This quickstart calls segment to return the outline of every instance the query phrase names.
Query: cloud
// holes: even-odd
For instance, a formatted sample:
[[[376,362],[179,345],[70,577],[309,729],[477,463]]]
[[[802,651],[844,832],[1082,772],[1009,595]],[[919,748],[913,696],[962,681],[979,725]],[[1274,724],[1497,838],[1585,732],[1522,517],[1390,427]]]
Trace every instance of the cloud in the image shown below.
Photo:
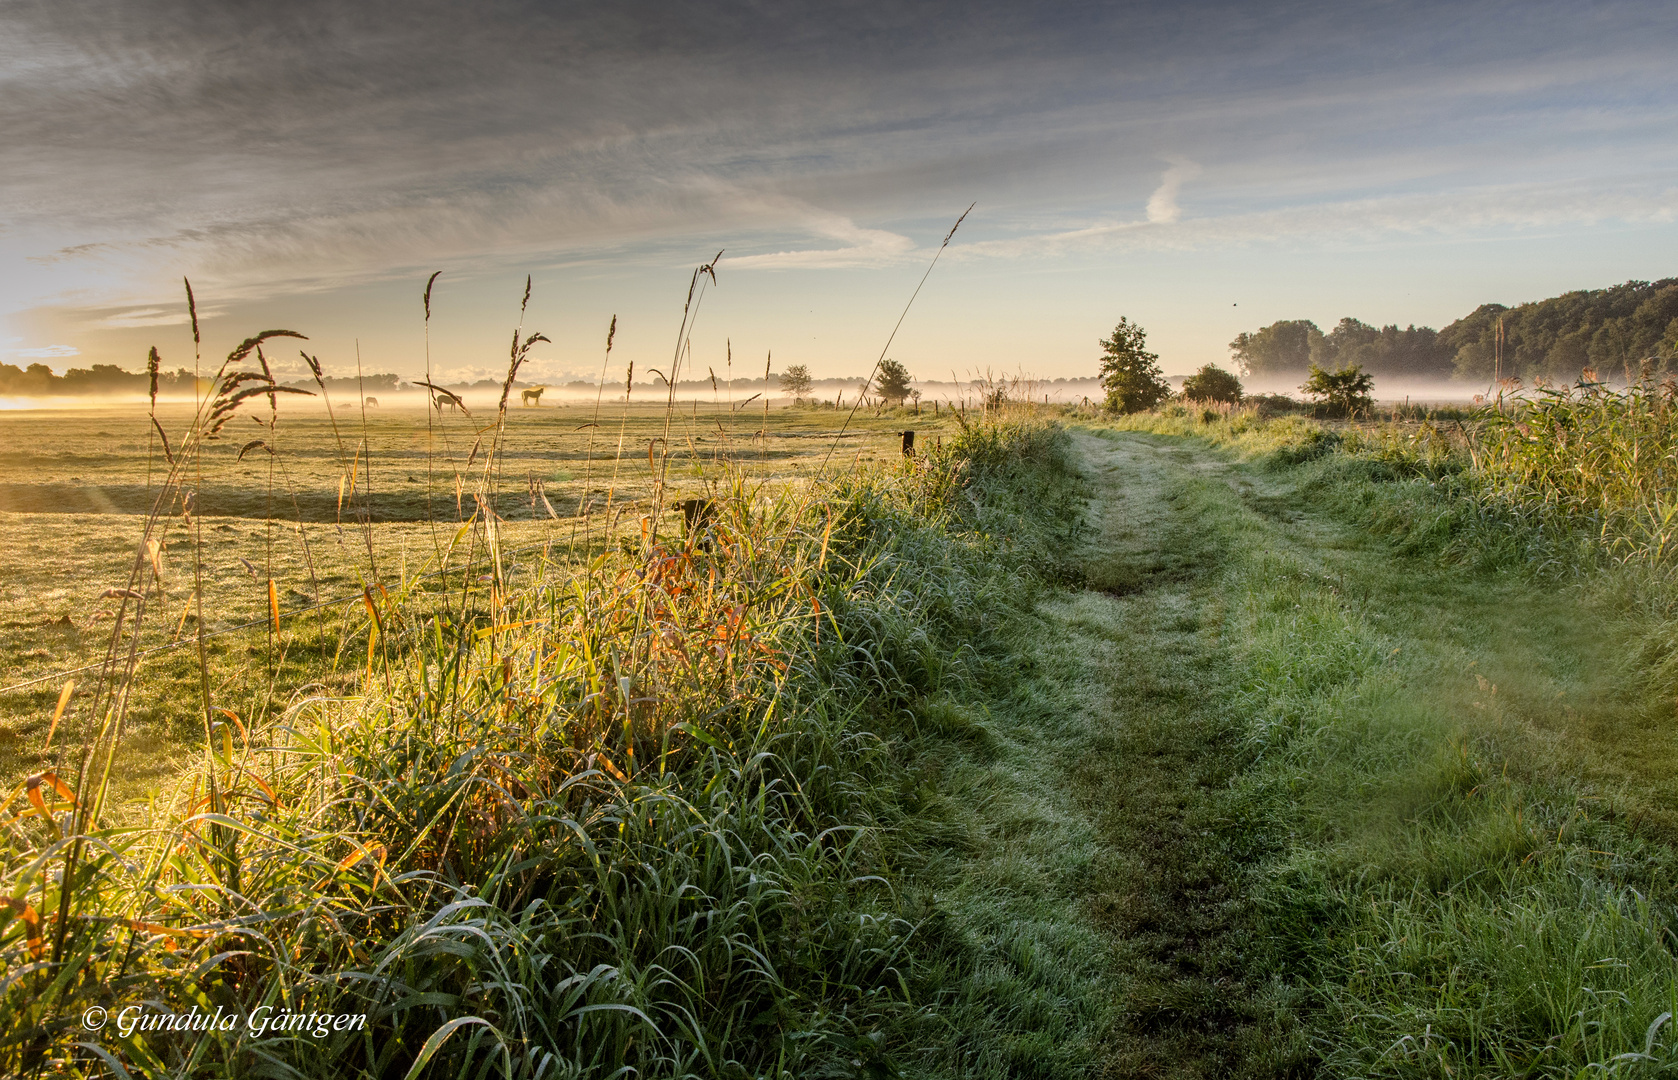
[[[48,255],[28,256],[29,261],[44,265],[49,265],[65,260],[90,257],[104,252],[117,250],[113,245],[103,242],[89,242],[62,248]]]
[[[1670,135],[1678,105],[1666,44],[1678,30],[1678,8],[1649,0],[1414,3],[1306,0],[1279,6],[1213,2],[1052,5],[719,0],[702,4],[407,0],[231,5],[188,0],[23,0],[0,6],[0,128],[7,132],[0,294],[16,310],[55,304],[97,313],[109,329],[177,324],[180,276],[227,303],[424,273],[587,258],[668,266],[675,251],[726,243],[733,267],[783,270],[880,267],[922,257],[948,222],[916,228],[978,197],[982,216],[963,227],[966,258],[1044,257],[1075,250],[1380,235],[1579,215],[1577,206],[1500,207],[1473,194],[1503,176],[1613,190],[1628,170],[1678,177]]]
[[[190,321],[190,315],[182,298],[182,302],[177,307],[165,307],[149,306],[130,308],[110,312],[94,320],[94,325],[103,328],[141,328],[145,327],[183,325]],[[205,321],[219,313],[205,308],[199,312],[200,319]]]
[[[1203,171],[1200,165],[1187,159],[1179,158],[1168,158],[1172,165],[1164,172],[1160,183],[1149,199],[1146,209],[1148,222],[1159,224],[1166,224],[1178,221],[1182,214],[1177,200],[1184,182],[1197,176]]]
[[[57,344],[41,347],[19,348],[8,348],[0,349],[0,353],[18,358],[37,359],[49,359],[75,356],[80,354],[80,349],[68,345]]]
[[[803,223],[803,228],[813,235],[840,242],[839,247],[786,250],[728,259],[729,268],[761,269],[878,267],[898,262],[917,251],[915,240],[887,230],[860,227],[848,218],[834,214],[822,214],[811,217]]]
[[[1376,244],[1398,238],[1446,238],[1596,225],[1608,221],[1661,224],[1678,221],[1678,185],[1646,182],[1606,188],[1594,183],[1506,184],[1334,200],[1299,200],[1290,204],[1183,219],[1179,213],[1160,221],[1152,210],[1171,181],[1169,176],[1150,200],[1149,220],[1100,220],[1084,225],[953,246],[951,254],[956,259],[1056,258],[1081,252],[1218,249],[1262,243],[1345,245]]]

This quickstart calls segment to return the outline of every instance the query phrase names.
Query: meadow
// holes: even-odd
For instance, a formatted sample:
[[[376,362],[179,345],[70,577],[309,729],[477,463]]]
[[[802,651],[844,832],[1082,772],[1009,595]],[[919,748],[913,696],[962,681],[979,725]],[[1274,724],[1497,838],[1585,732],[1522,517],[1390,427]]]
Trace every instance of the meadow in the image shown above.
[[[334,1075],[469,1069],[538,1076],[638,1071],[690,1075],[803,1074],[836,1061],[875,1062],[914,1024],[913,900],[880,872],[891,849],[880,827],[916,788],[896,756],[911,700],[961,681],[984,620],[1009,606],[1041,548],[979,530],[989,493],[1013,491],[1055,439],[1041,424],[889,413],[708,408],[530,409],[483,418],[276,412],[246,342],[190,417],[157,410],[156,438],[113,439],[117,414],[8,416],[34,484],[9,487],[8,629],[29,655],[15,657],[6,766],[19,779],[8,801],[3,1054],[9,1071]],[[248,1030],[179,1040],[128,1030],[79,1040],[78,1017],[127,999],[253,1012],[371,1011],[375,1024],[352,1035]],[[919,457],[905,459],[898,438],[907,421],[923,433]],[[257,438],[211,438],[252,417]]]
[[[1587,382],[1463,409],[1392,408],[1357,424],[1178,401],[1136,417],[1015,402],[965,413],[732,407],[725,402],[508,410],[505,416],[343,411],[252,394],[252,434],[191,444],[216,412],[159,414],[174,461],[147,435],[147,410],[11,415],[15,466],[5,491],[7,684],[54,676],[4,694],[8,906],[0,915],[7,1069],[92,1075],[1201,1077],[1654,1076],[1678,1072],[1678,804],[1670,480],[1674,387],[1650,379],[1619,390]],[[85,1034],[78,1016],[125,1003],[368,1014],[368,1031]]]
[[[241,657],[271,653],[268,582],[274,580],[280,615],[334,641],[346,612],[361,613],[362,588],[429,575],[423,588],[438,590],[467,571],[445,567],[441,556],[461,524],[477,513],[486,421],[481,414],[337,402],[335,417],[318,401],[290,397],[274,431],[233,428],[206,446],[189,488],[195,513],[183,517],[177,491],[168,528],[158,534],[157,602],[169,608],[139,648],[162,650],[148,658],[123,782],[156,783],[177,769],[171,725],[193,712],[168,706],[187,695],[197,677],[194,650],[200,589],[209,650],[241,671]],[[151,511],[168,469],[145,405],[0,412],[7,482],[0,486],[6,541],[0,545],[0,686],[0,708],[0,781],[8,787],[45,765],[41,747],[57,696],[68,678],[90,687],[95,680],[79,669],[102,658],[114,605],[106,590],[127,587],[143,516]],[[907,420],[862,411],[841,435],[842,412],[780,408],[764,411],[688,400],[668,427],[665,404],[582,403],[510,410],[499,450],[493,499],[501,539],[514,554],[505,571],[515,583],[528,573],[532,553],[560,559],[626,530],[637,532],[653,486],[646,450],[669,443],[672,487],[659,528],[679,534],[684,522],[674,503],[707,492],[706,467],[724,463],[755,480],[797,481],[831,454],[849,467],[870,467],[899,456],[898,431],[911,422],[935,439],[948,421],[910,414]],[[193,406],[166,402],[156,412],[166,432],[187,430]],[[329,674],[310,664],[311,679]],[[259,436],[265,447],[243,452]]]

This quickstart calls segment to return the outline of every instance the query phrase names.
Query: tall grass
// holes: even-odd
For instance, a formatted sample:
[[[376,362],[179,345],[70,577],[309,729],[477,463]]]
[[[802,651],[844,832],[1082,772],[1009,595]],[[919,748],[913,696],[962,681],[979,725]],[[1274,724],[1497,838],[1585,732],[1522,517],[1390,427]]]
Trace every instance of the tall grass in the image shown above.
[[[1475,467],[1492,496],[1551,520],[1588,528],[1606,549],[1619,559],[1661,562],[1678,552],[1678,383],[1642,378],[1617,391],[1605,383],[1583,380],[1571,387],[1539,386],[1507,407],[1483,409],[1471,447]]]
[[[701,479],[715,507],[704,526],[669,536],[654,512],[635,530],[583,537],[581,552],[526,552],[517,578],[497,533],[493,494],[504,407],[487,439],[476,506],[429,564],[372,578],[320,668],[321,681],[239,713],[226,705],[255,673],[213,672],[203,660],[199,757],[144,815],[119,817],[102,800],[120,745],[148,585],[147,540],[175,520],[200,448],[249,402],[278,390],[250,361],[270,331],[236,348],[186,435],[167,449],[171,471],[146,526],[119,620],[75,775],[38,774],[7,801],[0,938],[0,1060],[8,1072],[322,1076],[411,1074],[757,1076],[851,1075],[885,1068],[917,1016],[926,953],[891,871],[904,715],[922,696],[970,678],[985,626],[1051,545],[1012,517],[1034,509],[1013,470],[1061,451],[1050,428],[997,415],[903,465],[778,488],[718,462]],[[141,1003],[178,1012],[367,1013],[360,1031],[86,1032],[83,1012]],[[282,656],[304,633],[274,609],[274,647]],[[507,386],[536,337],[514,335]]]

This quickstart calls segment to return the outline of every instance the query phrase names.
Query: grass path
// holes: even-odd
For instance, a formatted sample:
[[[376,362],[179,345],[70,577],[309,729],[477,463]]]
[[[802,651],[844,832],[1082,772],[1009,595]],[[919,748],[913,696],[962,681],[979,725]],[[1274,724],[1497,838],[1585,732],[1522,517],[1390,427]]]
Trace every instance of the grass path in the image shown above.
[[[1234,468],[1223,456],[1177,441],[1130,435],[1111,441],[1085,434],[1078,440],[1093,487],[1091,540],[1085,557],[1088,589],[1045,604],[1044,617],[1064,628],[1068,661],[1085,667],[1083,705],[1089,727],[1088,749],[1071,768],[1073,798],[1096,826],[1104,887],[1086,899],[1086,915],[1108,947],[1106,975],[1115,1000],[1101,1043],[1101,1076],[1229,1076],[1248,1058],[1270,1056],[1254,1043],[1286,1044],[1290,1033],[1275,1027],[1261,1004],[1264,987],[1251,985],[1243,947],[1249,931],[1241,854],[1225,842],[1224,795],[1241,763],[1241,718],[1231,705],[1239,690],[1218,580],[1230,554],[1227,522],[1209,519],[1236,508],[1195,497],[1234,482]]]
[[[1648,1049],[1666,1067],[1666,1028],[1647,1041],[1648,1025],[1678,1002],[1669,842],[1657,829],[1668,805],[1674,740],[1613,659],[1614,636],[1580,592],[1395,554],[1390,543],[1353,523],[1368,481],[1336,481],[1310,466],[1271,471],[1201,442],[1130,431],[1075,434],[1092,495],[1085,589],[1048,593],[1013,643],[1023,665],[983,719],[971,750],[944,767],[953,817],[966,823],[967,844],[950,853],[940,897],[975,958],[965,984],[960,1054],[942,1064],[950,1075],[1108,1077],[1574,1075],[1581,1066]]]
[[[1223,477],[1231,466],[1209,452],[1140,436],[1108,441],[1080,432],[1077,444],[1091,488],[1091,536],[1083,556],[1089,588],[1049,594],[1030,625],[1018,628],[1018,653],[1030,663],[987,719],[983,754],[955,773],[951,802],[965,808],[974,842],[953,874],[955,920],[972,932],[980,959],[970,985],[969,1056],[954,1072],[975,1076],[1218,1076],[1242,1053],[1237,1043],[1257,1022],[1240,975],[1238,874],[1217,838],[1216,800],[1207,797],[1230,783],[1231,664],[1206,579],[1218,562],[1218,542],[1183,495],[1183,485]]]

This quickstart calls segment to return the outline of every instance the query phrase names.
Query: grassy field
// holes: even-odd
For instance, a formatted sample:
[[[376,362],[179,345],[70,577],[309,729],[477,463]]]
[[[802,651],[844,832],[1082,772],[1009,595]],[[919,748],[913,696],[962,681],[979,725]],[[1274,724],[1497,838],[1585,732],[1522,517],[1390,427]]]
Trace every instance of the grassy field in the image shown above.
[[[397,408],[338,411],[335,420],[316,402],[288,397],[274,429],[234,426],[205,448],[200,471],[187,478],[196,513],[182,517],[177,499],[164,532],[154,601],[165,609],[140,646],[148,650],[195,639],[200,582],[205,629],[218,673],[242,687],[246,663],[278,663],[269,632],[268,580],[275,580],[281,619],[301,625],[313,637],[292,645],[289,687],[332,676],[334,664],[319,661],[362,610],[362,588],[419,579],[431,590],[459,580],[461,551],[447,569],[443,557],[460,525],[474,514],[489,418]],[[0,494],[0,685],[25,687],[0,693],[0,782],[8,787],[49,763],[41,748],[64,678],[42,678],[98,662],[109,644],[112,588],[126,588],[142,529],[168,468],[144,404],[125,408],[0,412],[7,481]],[[494,500],[511,581],[533,573],[537,557],[562,560],[612,534],[634,533],[651,506],[650,444],[660,468],[668,440],[670,493],[659,530],[680,534],[679,500],[712,492],[724,472],[757,482],[796,483],[829,457],[846,468],[866,468],[899,457],[899,429],[914,424],[926,438],[939,438],[949,421],[927,415],[884,416],[862,411],[842,436],[843,412],[779,408],[765,412],[689,401],[667,419],[664,405],[585,405],[510,410],[496,471]],[[123,776],[135,795],[177,770],[180,723],[194,730],[197,662],[193,647],[176,647],[148,657]],[[176,440],[191,420],[191,406],[163,405],[158,420]],[[240,453],[247,442],[259,438],[278,450]],[[95,671],[67,676],[90,688]]]
[[[1016,406],[983,417],[861,415],[841,440],[833,411],[730,412],[646,409],[514,410],[500,434],[464,417],[300,415],[272,429],[280,454],[206,443],[197,515],[174,509],[142,598],[163,612],[130,645],[182,643],[71,696],[54,751],[43,749],[62,681],[53,678],[8,696],[6,769],[57,778],[8,809],[7,910],[0,911],[9,1067],[99,1074],[116,1060],[133,1075],[887,1076],[964,1077],[1567,1077],[1678,1074],[1678,765],[1676,600],[1663,524],[1667,391],[1589,388],[1465,416],[1413,412],[1358,426],[1176,405],[1128,419]],[[6,655],[14,681],[96,659],[130,567],[156,449],[117,437],[114,415],[15,417],[35,485],[97,485],[101,505],[7,487]],[[81,1008],[138,1000],[369,1012],[377,1036],[139,1036],[76,1046]],[[715,499],[715,516],[692,533],[669,507],[693,495]],[[202,577],[206,633],[223,630],[200,665],[193,584]],[[913,425],[924,452],[906,463],[895,435]]]

